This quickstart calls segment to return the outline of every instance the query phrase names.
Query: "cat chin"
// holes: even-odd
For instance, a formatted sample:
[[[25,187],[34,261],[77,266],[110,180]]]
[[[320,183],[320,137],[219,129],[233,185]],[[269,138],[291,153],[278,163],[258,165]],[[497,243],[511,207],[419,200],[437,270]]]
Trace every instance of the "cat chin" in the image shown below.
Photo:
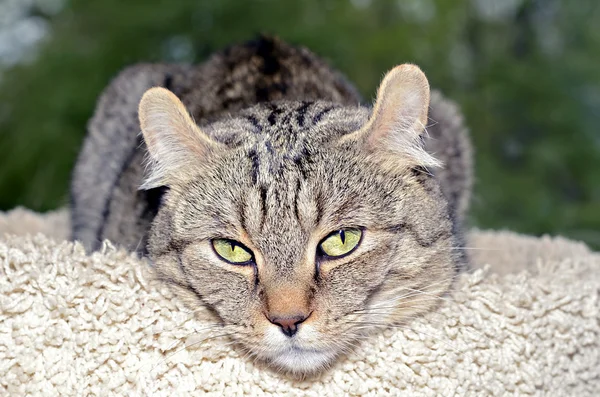
[[[302,376],[316,373],[327,368],[337,356],[336,352],[331,350],[319,350],[294,347],[269,354],[266,358],[269,363],[274,367],[288,373]]]
[[[321,343],[316,346],[314,342],[322,339],[318,332],[310,325],[306,325],[300,329],[298,335],[291,339],[287,337],[280,331],[279,327],[272,326],[266,331],[263,343],[263,348],[259,356],[274,369],[294,376],[303,377],[313,375],[328,368],[339,355],[339,351]]]

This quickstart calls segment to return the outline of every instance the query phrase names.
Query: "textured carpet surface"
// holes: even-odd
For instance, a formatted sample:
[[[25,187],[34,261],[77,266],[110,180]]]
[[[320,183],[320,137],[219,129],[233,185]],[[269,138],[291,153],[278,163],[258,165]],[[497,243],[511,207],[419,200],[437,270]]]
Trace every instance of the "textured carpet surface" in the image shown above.
[[[559,238],[534,238],[507,232],[472,232],[469,237],[472,259],[480,268],[459,277],[455,288],[436,311],[396,329],[387,330],[363,342],[352,354],[339,361],[333,369],[312,380],[291,380],[244,359],[214,325],[207,312],[192,313],[165,287],[154,281],[150,265],[106,243],[102,251],[88,256],[80,245],[66,242],[68,221],[64,212],[39,215],[20,209],[0,215],[0,395],[20,396],[25,395],[153,395],[160,396],[197,395],[275,395],[340,396],[344,395],[471,396],[531,395],[550,396],[600,396],[600,256],[582,244]]]

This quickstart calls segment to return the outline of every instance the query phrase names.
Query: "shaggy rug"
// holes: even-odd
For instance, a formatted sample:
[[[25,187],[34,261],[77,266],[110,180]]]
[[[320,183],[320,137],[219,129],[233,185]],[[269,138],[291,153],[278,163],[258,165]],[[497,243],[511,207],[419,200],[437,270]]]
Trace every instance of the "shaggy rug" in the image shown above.
[[[64,240],[68,231],[68,219],[64,211],[40,215],[21,209],[0,215],[0,395],[20,396],[25,395],[139,395],[164,396],[191,395],[390,396],[490,396],[515,395],[566,396],[600,396],[600,256],[581,244],[561,238],[532,238],[508,232],[471,231],[468,239],[471,257],[478,268],[459,277],[455,286],[437,310],[402,326],[373,336],[319,377],[302,381],[287,378],[241,356],[226,337],[222,337],[207,313],[199,312],[195,317],[166,287],[155,281],[148,263],[105,242],[102,251],[87,256],[81,245]]]

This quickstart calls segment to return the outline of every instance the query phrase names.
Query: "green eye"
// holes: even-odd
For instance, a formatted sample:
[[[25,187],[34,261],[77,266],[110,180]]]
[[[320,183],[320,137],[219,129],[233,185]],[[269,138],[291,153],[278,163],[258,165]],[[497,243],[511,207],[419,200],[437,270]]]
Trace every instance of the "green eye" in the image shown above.
[[[342,229],[332,233],[323,240],[320,244],[321,251],[326,255],[330,257],[341,257],[346,255],[353,251],[360,243],[362,235],[362,231],[359,229]]]
[[[246,264],[252,260],[253,258],[251,251],[249,250],[240,243],[236,241],[227,239],[213,239],[212,244],[213,248],[217,255],[227,262],[234,264]]]

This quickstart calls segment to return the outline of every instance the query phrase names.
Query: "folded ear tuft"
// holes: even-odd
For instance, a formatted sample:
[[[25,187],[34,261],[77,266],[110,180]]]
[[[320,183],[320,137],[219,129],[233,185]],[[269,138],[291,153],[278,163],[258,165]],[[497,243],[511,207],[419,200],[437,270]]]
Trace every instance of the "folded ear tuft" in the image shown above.
[[[202,161],[217,144],[204,134],[192,119],[185,107],[175,94],[164,88],[154,87],[145,92],[140,102],[138,111],[141,129],[148,151],[148,174],[140,189],[148,189],[163,185],[168,185],[175,180],[182,179],[192,171],[193,165]]]
[[[424,149],[422,136],[425,132],[427,120],[430,91],[429,84],[425,75],[417,66],[410,64],[405,64],[396,67],[387,73],[379,87],[376,102],[371,116],[367,124],[356,134],[369,151],[392,154],[400,162],[406,163],[410,166],[435,167],[442,164]]]

